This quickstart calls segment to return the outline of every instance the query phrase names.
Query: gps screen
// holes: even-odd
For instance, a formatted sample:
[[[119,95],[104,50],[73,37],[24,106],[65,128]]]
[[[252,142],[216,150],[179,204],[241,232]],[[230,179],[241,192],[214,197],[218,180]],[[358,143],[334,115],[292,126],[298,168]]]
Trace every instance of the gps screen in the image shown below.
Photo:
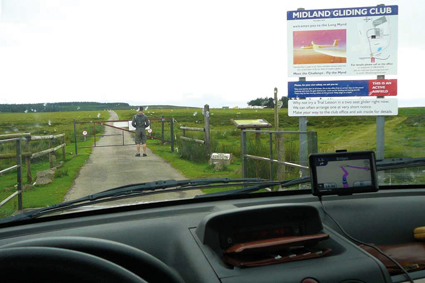
[[[310,164],[312,179],[313,195],[338,194],[348,194],[358,192],[378,191],[377,185],[374,153],[370,151],[366,152],[349,152],[322,154],[314,154],[310,156]]]

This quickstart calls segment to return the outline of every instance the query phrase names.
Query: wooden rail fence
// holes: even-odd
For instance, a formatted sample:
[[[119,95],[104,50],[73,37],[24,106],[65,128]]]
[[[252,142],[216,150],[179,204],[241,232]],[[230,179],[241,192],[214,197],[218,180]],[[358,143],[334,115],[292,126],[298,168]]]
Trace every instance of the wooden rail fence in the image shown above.
[[[21,138],[15,138],[17,137],[13,138],[9,138],[1,140],[0,141],[1,144],[12,142],[16,142],[16,149],[15,147],[16,152],[15,156],[16,160],[16,165],[14,165],[8,168],[1,170],[0,173],[1,174],[17,169],[17,191],[15,192],[0,203],[0,207],[1,207],[9,201],[15,197],[18,196],[18,210],[22,210],[23,206],[22,205],[22,166],[21,145]]]
[[[31,160],[48,154],[49,156],[49,162],[50,168],[53,168],[54,164],[53,158],[54,152],[62,148],[62,159],[65,160],[65,145],[66,147],[65,138],[65,134],[52,135],[42,136],[34,136],[29,133],[24,133],[22,134],[18,134],[0,135],[0,141],[4,139],[24,139],[24,151],[20,152],[21,158],[25,159],[27,175],[27,182],[31,184],[33,179],[31,172]],[[30,142],[35,142],[41,140],[48,140],[49,144],[48,149],[33,153],[30,150]],[[0,154],[0,159],[11,159],[16,158],[16,153],[12,153],[8,154]],[[53,140],[59,139],[60,137],[63,143],[53,148]]]
[[[241,146],[242,168],[243,178],[248,177],[248,159],[254,159],[269,162],[270,169],[270,180],[274,180],[274,176],[273,163],[278,165],[277,179],[281,181],[285,180],[285,166],[295,167],[299,169],[302,176],[307,176],[309,169],[305,164],[304,166],[300,155],[300,164],[285,161],[284,135],[288,134],[302,136],[307,136],[308,143],[304,145],[308,153],[318,153],[317,132],[313,131],[268,131],[250,130],[242,129],[241,134]],[[269,157],[264,157],[252,155],[247,153],[248,149],[247,142],[247,133],[263,134],[269,134]],[[273,135],[277,135],[277,142],[276,146],[277,154],[277,159],[274,159],[273,154]]]
[[[187,128],[184,124],[179,128],[183,131],[183,135],[179,137],[181,138],[180,139],[188,141],[192,141],[197,143],[204,144],[208,153],[210,153],[211,140],[210,129],[210,116],[209,105],[205,105],[203,110],[204,116],[204,128],[188,127]],[[193,138],[186,137],[186,131],[195,131],[204,132],[204,140],[201,140]]]

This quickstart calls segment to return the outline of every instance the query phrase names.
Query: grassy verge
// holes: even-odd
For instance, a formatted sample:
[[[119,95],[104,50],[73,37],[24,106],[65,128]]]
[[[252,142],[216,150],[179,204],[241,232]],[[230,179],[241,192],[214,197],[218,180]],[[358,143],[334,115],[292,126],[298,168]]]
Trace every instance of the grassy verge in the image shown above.
[[[221,178],[241,178],[241,169],[242,165],[240,159],[236,159],[233,163],[219,171],[214,170],[214,165],[209,165],[208,162],[195,162],[187,160],[181,158],[180,153],[176,150],[175,152],[171,152],[170,145],[161,145],[155,142],[148,143],[148,147],[157,155],[169,162],[171,166],[177,170],[188,179]],[[217,188],[203,189],[202,191],[205,193],[211,193],[232,190],[236,187],[227,187],[225,188]]]
[[[161,145],[156,142],[148,143],[148,147],[157,155],[169,162],[171,166],[180,172],[189,179],[196,178],[219,178],[224,177],[233,178],[237,178],[241,177],[240,170],[241,164],[240,160],[237,160],[230,165],[226,167],[221,171],[215,171],[213,166],[208,164],[208,162],[204,162],[198,163],[182,159],[177,151],[173,152],[172,153],[169,145]]]
[[[261,109],[257,110],[249,109],[211,109],[211,135],[214,146],[213,151],[218,152],[232,153],[235,161],[226,171],[217,172],[205,162],[195,162],[182,159],[182,157],[188,158],[187,150],[179,143],[178,138],[183,133],[178,129],[183,125],[193,127],[203,127],[202,109],[150,109],[144,113],[152,118],[167,117],[175,117],[174,132],[176,139],[176,148],[179,152],[171,153],[168,146],[160,146],[151,142],[148,146],[156,153],[189,178],[234,177],[241,177],[240,142],[240,131],[233,126],[229,119],[241,119],[264,118],[273,124],[273,109]],[[376,117],[308,117],[308,129],[318,133],[318,152],[333,152],[338,149],[346,149],[350,151],[361,150],[376,150]],[[425,108],[399,108],[399,116],[385,117],[385,154],[386,158],[399,157],[418,157],[425,156],[425,152],[422,145],[424,126]],[[255,134],[248,134],[248,154],[269,157],[270,153],[268,146],[268,135],[261,135],[259,146],[255,143]],[[270,178],[269,164],[263,161],[249,160],[248,165],[248,176],[253,177]],[[287,161],[298,163],[298,137],[287,135],[285,139],[285,156]],[[294,117],[287,117],[287,109],[280,109],[280,128],[286,130],[298,130],[298,119]],[[299,177],[299,172],[288,166],[285,170],[286,179]],[[120,118],[128,119],[135,113],[128,111],[119,111]],[[188,137],[203,139],[202,133],[196,132],[189,132]],[[154,121],[152,127],[156,133],[160,132],[160,124]],[[165,125],[165,136],[169,138],[169,124]],[[273,176],[277,175],[277,166],[273,166]],[[277,157],[275,148],[272,156]],[[275,147],[275,140],[272,145]]]
[[[92,151],[91,145],[93,144],[93,139],[88,139],[87,141],[78,143],[79,147],[87,146],[89,148],[82,148],[78,150],[79,156],[74,156],[75,144],[70,144],[65,147],[66,157],[62,166],[57,170],[57,174],[52,183],[45,185],[39,185],[35,184],[33,188],[23,192],[22,196],[24,209],[44,207],[63,202],[64,197],[73,184],[74,180],[78,174],[79,171],[89,157]],[[17,190],[15,186],[17,183],[15,170],[6,174],[1,177],[0,192],[0,199],[3,200]],[[18,199],[16,197],[0,208],[0,217],[5,217],[10,215],[18,209]],[[35,179],[37,172],[40,171],[49,169],[49,162],[41,162],[39,163],[32,164],[31,169],[33,179]],[[26,181],[26,166],[23,166],[22,174],[23,176],[23,185],[29,185]],[[58,159],[58,161],[62,161],[62,159]]]
[[[78,156],[74,156],[75,151],[73,119],[87,122],[97,120],[105,120],[110,114],[106,111],[76,111],[72,112],[55,112],[33,113],[0,113],[0,135],[4,134],[21,133],[30,133],[33,135],[56,135],[60,133],[65,133],[66,153],[64,163],[57,171],[54,181],[47,185],[36,185],[23,192],[23,209],[43,207],[62,202],[67,192],[71,187],[80,169],[91,154],[92,150],[93,139],[92,135],[95,130],[98,134],[103,132],[104,126],[100,125],[94,126],[90,123],[76,125],[78,144]],[[16,169],[0,176],[0,200],[4,200],[16,191],[17,177]],[[31,168],[31,174],[35,181],[37,172],[48,169],[49,165],[48,156],[43,156],[32,161]],[[18,209],[18,205],[17,196],[0,208],[0,217],[4,217],[10,215]],[[48,140],[30,142],[30,151],[34,153],[44,150],[48,148]],[[0,153],[5,154],[9,153],[14,154],[15,150],[13,142],[0,145]],[[0,160],[0,169],[4,169],[17,163],[11,159]],[[33,184],[27,184],[26,175],[26,166],[23,164],[22,174],[24,187]],[[84,130],[88,132],[88,137],[87,141],[83,141],[82,134]],[[57,151],[58,161],[62,161],[61,149]],[[54,140],[54,146],[60,144],[62,140]]]

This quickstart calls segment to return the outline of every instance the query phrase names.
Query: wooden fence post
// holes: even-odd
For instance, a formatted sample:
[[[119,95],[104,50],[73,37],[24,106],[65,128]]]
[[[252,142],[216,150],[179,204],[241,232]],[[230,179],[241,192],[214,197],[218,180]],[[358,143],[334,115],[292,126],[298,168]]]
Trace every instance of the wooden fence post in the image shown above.
[[[24,173],[22,168],[24,159],[25,159],[26,167],[27,183],[33,183],[31,168],[32,159],[49,154],[49,162],[50,168],[54,168],[54,160],[55,152],[61,148],[62,150],[63,160],[66,157],[65,152],[65,133],[55,136],[51,135],[43,136],[33,136],[30,134],[18,135],[21,139],[19,143],[19,151],[17,147],[17,150],[20,155],[21,169],[19,174]],[[48,149],[33,153],[31,152],[30,143],[34,141],[38,141],[41,140],[48,140],[49,145]],[[14,154],[0,154],[0,159],[6,159],[17,158]],[[62,144],[53,148],[53,139],[58,139],[62,136]],[[22,138],[25,138],[25,142],[26,143],[22,144]],[[23,149],[22,151],[20,147],[22,145]]]
[[[94,143],[95,148],[96,146],[96,122],[93,122],[93,129]]]
[[[270,158],[270,180],[272,181],[274,179],[273,168],[273,161],[272,163],[273,159],[273,135],[271,132],[269,135],[269,142]]]
[[[65,162],[66,155],[65,148],[65,145],[62,149],[62,157]],[[62,142],[62,144],[65,144],[65,133],[63,133]]]
[[[16,141],[16,162],[18,166],[17,169],[17,181],[18,201],[18,209],[19,211],[23,209],[23,205],[22,202],[23,198],[22,193],[22,161],[21,142],[21,138]]]
[[[278,161],[285,162],[285,151],[284,138],[284,134],[282,133],[278,133],[280,134],[276,134],[277,138],[277,149]],[[278,166],[278,180],[280,181],[284,181],[286,176],[285,177],[285,172],[286,168],[285,164],[279,163]]]
[[[78,154],[77,138],[76,126],[76,122],[74,118],[73,120],[74,128],[74,135],[75,151],[75,156],[79,155]]]
[[[49,152],[49,162],[50,168],[53,168],[53,152]],[[52,142],[53,138],[50,138],[49,141],[49,149],[52,148]]]
[[[170,122],[170,127],[171,143],[171,152],[174,152],[174,119],[175,118],[171,117]]]
[[[247,164],[248,158],[246,157],[247,151],[247,142],[246,137],[247,139],[246,133],[242,128],[241,133],[241,149],[242,167],[242,177],[245,178],[247,177],[248,173],[248,162]]]
[[[165,120],[163,114],[161,117],[161,132],[162,144],[164,144],[164,138],[165,140],[164,133],[164,124]]]
[[[186,130],[183,128],[182,132],[183,130],[183,137],[186,137]],[[183,123],[182,127],[186,127],[185,126]]]
[[[32,183],[32,179],[31,164],[30,146],[29,145],[30,141],[30,137],[27,137],[25,140],[25,153],[29,154],[25,156],[26,169],[27,179],[27,183]]]
[[[208,155],[210,155],[211,151],[210,131],[210,115],[209,106],[207,103],[204,107],[204,120],[205,138],[205,144]]]

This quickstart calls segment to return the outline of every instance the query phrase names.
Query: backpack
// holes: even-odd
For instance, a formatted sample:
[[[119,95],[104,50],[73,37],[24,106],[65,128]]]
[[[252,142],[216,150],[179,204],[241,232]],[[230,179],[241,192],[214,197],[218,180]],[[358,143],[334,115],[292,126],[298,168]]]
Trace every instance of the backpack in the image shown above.
[[[133,116],[132,125],[132,126],[137,128],[139,121],[140,123],[143,119],[144,121],[144,128],[146,128],[150,126],[150,122],[148,118],[145,114],[141,115],[137,115],[137,114]]]
[[[147,117],[146,115],[145,128],[148,128],[150,125],[150,121]]]

